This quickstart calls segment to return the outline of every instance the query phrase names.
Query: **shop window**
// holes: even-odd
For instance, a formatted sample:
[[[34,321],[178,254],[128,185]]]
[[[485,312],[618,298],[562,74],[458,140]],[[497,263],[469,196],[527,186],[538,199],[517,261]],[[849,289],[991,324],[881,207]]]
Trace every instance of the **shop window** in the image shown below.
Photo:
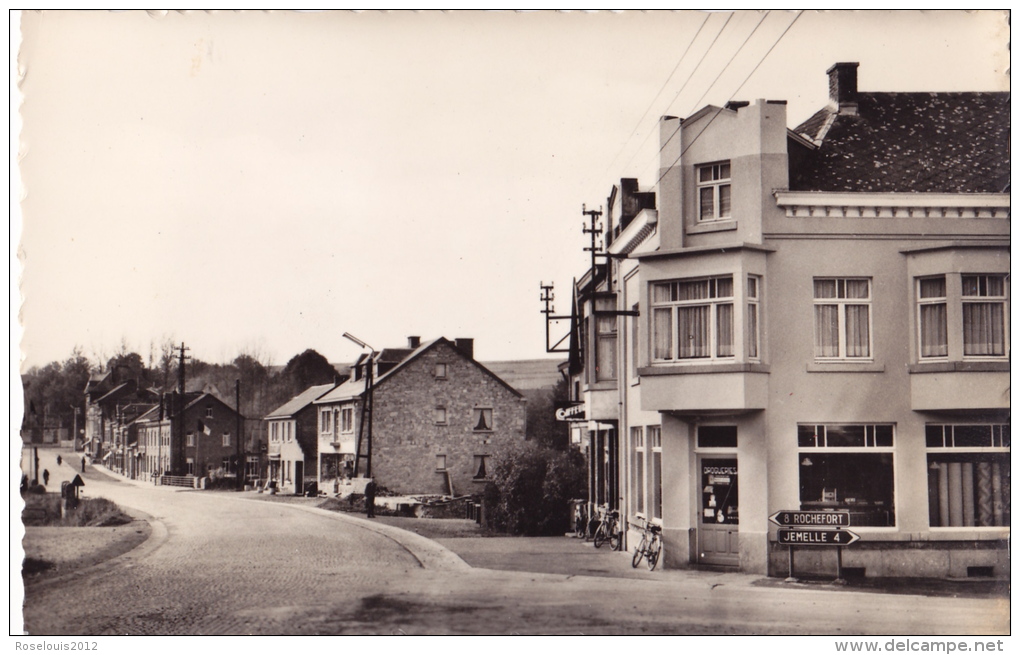
[[[473,430],[477,432],[490,431],[493,429],[493,410],[490,408],[473,408],[472,422]]]
[[[617,317],[613,315],[603,316],[598,312],[616,312],[616,302],[615,297],[604,297],[595,299],[595,333],[596,337],[595,372],[597,381],[611,381],[617,379]]]
[[[858,278],[815,278],[814,283],[815,359],[862,359],[871,357],[871,284],[870,279]]]
[[[733,296],[734,292],[732,275],[709,278],[658,283],[652,284],[652,324],[653,358],[658,361],[729,358],[734,356]]]
[[[880,424],[798,425],[799,467],[801,510],[844,510],[850,512],[852,526],[895,526],[894,498],[893,439],[893,426]]]
[[[1011,522],[1011,501],[1010,425],[1005,424],[983,424],[979,425],[926,425],[926,443],[928,450],[929,523],[931,527],[1009,527]]]
[[[964,356],[1004,356],[1006,351],[1006,292],[1005,275],[962,275]]]
[[[696,167],[699,209],[699,221],[709,221],[727,219],[731,217],[731,203],[730,164],[728,161],[704,165]]]

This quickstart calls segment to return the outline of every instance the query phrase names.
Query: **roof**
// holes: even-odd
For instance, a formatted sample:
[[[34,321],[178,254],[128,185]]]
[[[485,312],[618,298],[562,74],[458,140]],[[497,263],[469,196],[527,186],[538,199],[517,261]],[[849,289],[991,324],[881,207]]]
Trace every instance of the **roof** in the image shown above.
[[[275,418],[280,418],[292,416],[311,404],[315,400],[321,397],[334,388],[334,384],[325,384],[310,387],[301,393],[295,396],[278,408],[272,411],[265,416],[266,419]]]
[[[484,366],[495,375],[517,390],[536,389],[554,386],[563,378],[558,369],[563,360],[557,359],[534,359],[530,360],[522,360],[485,362]]]
[[[213,394],[206,392],[187,392],[185,395],[186,400],[191,395],[195,397],[189,401],[187,401],[183,411],[185,411],[196,405],[209,399],[214,400],[229,410],[236,413],[236,409],[223,401]]]
[[[394,376],[422,354],[439,344],[445,344],[455,351],[463,356],[484,372],[492,377],[510,391],[519,397],[523,397],[521,393],[507,382],[480,363],[475,360],[463,355],[454,343],[443,337],[440,337],[421,345],[415,349],[385,349],[379,353],[379,357],[384,353],[397,353],[403,351],[409,353],[393,368],[376,378],[373,384],[374,389]],[[315,404],[320,404],[355,399],[365,391],[365,378],[358,380],[350,380],[340,385],[334,390],[314,401]]]
[[[887,92],[863,92],[857,94],[857,114],[838,113],[834,104],[817,112],[793,130],[819,145],[818,149],[806,153],[790,167],[790,190],[885,192],[1001,193],[1008,187],[1010,172],[1008,145],[1010,120],[1009,93],[986,92],[891,93]]]

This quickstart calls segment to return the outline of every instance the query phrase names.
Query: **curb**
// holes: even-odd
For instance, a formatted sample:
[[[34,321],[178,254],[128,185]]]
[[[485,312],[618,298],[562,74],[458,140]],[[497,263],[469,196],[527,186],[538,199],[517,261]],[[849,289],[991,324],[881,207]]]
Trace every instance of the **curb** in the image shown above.
[[[301,505],[281,503],[277,506],[288,507],[349,523],[392,540],[403,548],[417,560],[423,569],[438,571],[469,571],[474,569],[454,552],[432,540],[399,528],[329,510]],[[241,501],[264,503],[265,501],[249,498],[234,498]]]

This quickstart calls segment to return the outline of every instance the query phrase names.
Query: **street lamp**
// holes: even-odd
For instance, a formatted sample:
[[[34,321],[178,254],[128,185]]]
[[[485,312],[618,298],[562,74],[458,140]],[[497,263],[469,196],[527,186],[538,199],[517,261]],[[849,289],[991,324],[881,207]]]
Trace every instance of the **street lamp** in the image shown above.
[[[362,348],[368,349],[370,353],[366,362],[366,382],[365,399],[362,404],[361,419],[359,426],[359,434],[356,446],[354,476],[357,477],[361,454],[362,435],[367,423],[367,449],[365,478],[372,478],[372,425],[373,403],[373,362],[376,352],[370,345],[345,331],[342,336]]]

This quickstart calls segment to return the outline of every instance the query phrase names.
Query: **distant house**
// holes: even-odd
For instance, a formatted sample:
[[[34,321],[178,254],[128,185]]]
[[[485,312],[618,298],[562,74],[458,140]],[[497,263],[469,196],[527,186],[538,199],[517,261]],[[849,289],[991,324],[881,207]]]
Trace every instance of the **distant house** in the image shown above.
[[[112,456],[111,452],[119,448],[122,455],[126,436],[122,429],[128,420],[134,420],[143,410],[138,406],[145,404],[150,405],[156,402],[158,395],[155,391],[140,387],[136,379],[123,377],[126,369],[118,369],[104,373],[91,375],[84,391],[86,419],[85,424],[85,452],[90,454],[93,458],[108,461]],[[125,416],[124,409],[134,405],[133,413]]]
[[[336,387],[332,383],[310,387],[264,417],[267,425],[268,438],[269,480],[276,481],[278,490],[285,493],[302,493],[306,482],[318,482],[317,412],[312,403]]]
[[[407,349],[386,349],[372,356],[364,355],[352,366],[353,378],[313,402],[318,410],[319,483],[328,491],[335,491],[338,481],[353,472],[368,370],[373,371],[372,474],[380,486],[398,493],[441,493],[458,496],[479,493],[488,478],[492,455],[503,445],[525,439],[526,402],[520,393],[473,358],[473,340],[439,338],[422,345],[417,337],[410,337]],[[366,432],[361,445],[363,456],[368,448]]]

